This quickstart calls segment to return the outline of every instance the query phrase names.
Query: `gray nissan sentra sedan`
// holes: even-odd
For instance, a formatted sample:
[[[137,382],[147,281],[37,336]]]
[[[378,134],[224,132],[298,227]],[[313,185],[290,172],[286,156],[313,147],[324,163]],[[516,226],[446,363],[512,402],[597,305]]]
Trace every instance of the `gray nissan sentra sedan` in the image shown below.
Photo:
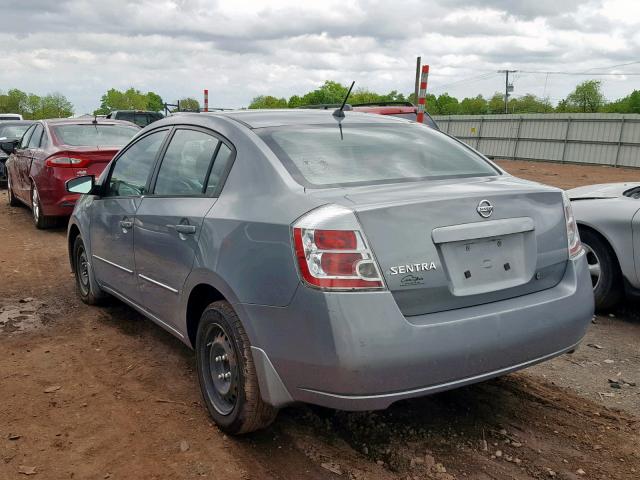
[[[67,183],[68,190],[83,194],[69,223],[68,246],[80,297],[91,305],[110,295],[124,301],[195,349],[200,387],[211,417],[228,433],[244,433],[263,427],[274,420],[278,408],[299,401],[345,410],[382,409],[399,400],[434,393],[505,374],[574,350],[584,335],[594,310],[591,282],[570,204],[560,190],[512,177],[469,147],[438,131],[403,119],[351,112],[339,119],[330,111],[288,110],[284,111],[242,111],[172,116],[149,125],[121,150],[99,178],[79,177]]]

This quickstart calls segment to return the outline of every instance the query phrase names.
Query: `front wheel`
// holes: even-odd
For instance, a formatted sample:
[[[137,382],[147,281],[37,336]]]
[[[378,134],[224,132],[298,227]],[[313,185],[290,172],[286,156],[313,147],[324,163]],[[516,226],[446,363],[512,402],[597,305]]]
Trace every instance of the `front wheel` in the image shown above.
[[[82,237],[78,235],[74,241],[73,250],[73,263],[77,289],[80,299],[85,303],[91,305],[97,305],[104,299],[105,295],[91,280],[91,267]]]
[[[9,174],[7,170],[7,184],[8,198],[8,202],[10,206],[14,207],[19,205],[19,201],[18,200],[15,196],[13,192],[12,183]]]
[[[622,276],[618,262],[614,252],[608,244],[597,234],[588,230],[581,230],[580,235],[585,251],[593,288],[595,301],[596,309],[601,310],[609,309],[615,306],[622,298]]]
[[[264,428],[273,422],[278,410],[263,402],[260,393],[257,376],[251,353],[251,345],[236,313],[227,301],[218,301],[209,305],[202,314],[198,329],[196,341],[196,354],[198,378],[205,403],[210,414],[220,429],[230,434],[242,434]]]

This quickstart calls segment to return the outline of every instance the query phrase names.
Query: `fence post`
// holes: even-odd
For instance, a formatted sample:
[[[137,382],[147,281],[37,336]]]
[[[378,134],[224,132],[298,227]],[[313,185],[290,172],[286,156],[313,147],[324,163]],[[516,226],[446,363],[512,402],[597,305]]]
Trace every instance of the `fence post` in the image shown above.
[[[479,150],[479,146],[482,134],[484,119],[484,115],[482,115],[480,119],[480,121],[478,131],[478,135],[476,144],[475,149],[478,150]]]
[[[518,143],[520,136],[521,128],[523,120],[522,114],[519,118],[519,120],[517,128],[515,142],[512,156],[512,160],[516,160],[516,158]]]
[[[623,115],[620,122],[620,128],[618,141],[616,155],[614,165],[614,167],[618,167],[619,159],[622,143],[623,132],[625,123],[625,118]]]
[[[570,115],[567,119],[565,137],[564,141],[564,145],[562,154],[561,163],[565,163],[566,153],[567,147],[569,134],[571,123],[571,118]]]

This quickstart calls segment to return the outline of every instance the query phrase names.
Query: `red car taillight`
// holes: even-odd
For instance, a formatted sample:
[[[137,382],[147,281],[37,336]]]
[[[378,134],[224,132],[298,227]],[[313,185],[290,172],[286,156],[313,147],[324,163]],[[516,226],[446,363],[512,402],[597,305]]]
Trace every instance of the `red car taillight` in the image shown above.
[[[314,210],[297,221],[293,226],[293,237],[295,252],[302,279],[308,284],[322,289],[341,290],[382,289],[384,285],[377,263],[353,212],[343,207],[331,205]],[[330,228],[334,225],[340,228]]]
[[[50,157],[45,161],[45,165],[49,167],[76,168],[82,168],[87,166],[89,162],[87,159],[80,158],[74,157],[65,156],[54,156]]]

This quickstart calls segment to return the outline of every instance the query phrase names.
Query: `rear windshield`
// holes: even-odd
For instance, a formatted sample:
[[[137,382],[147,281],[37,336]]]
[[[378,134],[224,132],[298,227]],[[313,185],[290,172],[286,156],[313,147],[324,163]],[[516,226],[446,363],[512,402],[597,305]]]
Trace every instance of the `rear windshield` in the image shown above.
[[[0,124],[0,138],[21,138],[25,132],[32,124],[16,125],[4,125]]]
[[[67,124],[51,126],[51,132],[58,144],[73,146],[123,146],[140,130],[133,126],[124,125],[104,124],[92,125],[94,124]]]
[[[304,186],[320,187],[375,184],[450,178],[499,175],[498,171],[480,156],[454,139],[423,125],[406,123],[390,124],[347,124],[342,126],[342,133],[337,123],[330,125],[278,127],[255,130],[275,153],[295,179]]]

